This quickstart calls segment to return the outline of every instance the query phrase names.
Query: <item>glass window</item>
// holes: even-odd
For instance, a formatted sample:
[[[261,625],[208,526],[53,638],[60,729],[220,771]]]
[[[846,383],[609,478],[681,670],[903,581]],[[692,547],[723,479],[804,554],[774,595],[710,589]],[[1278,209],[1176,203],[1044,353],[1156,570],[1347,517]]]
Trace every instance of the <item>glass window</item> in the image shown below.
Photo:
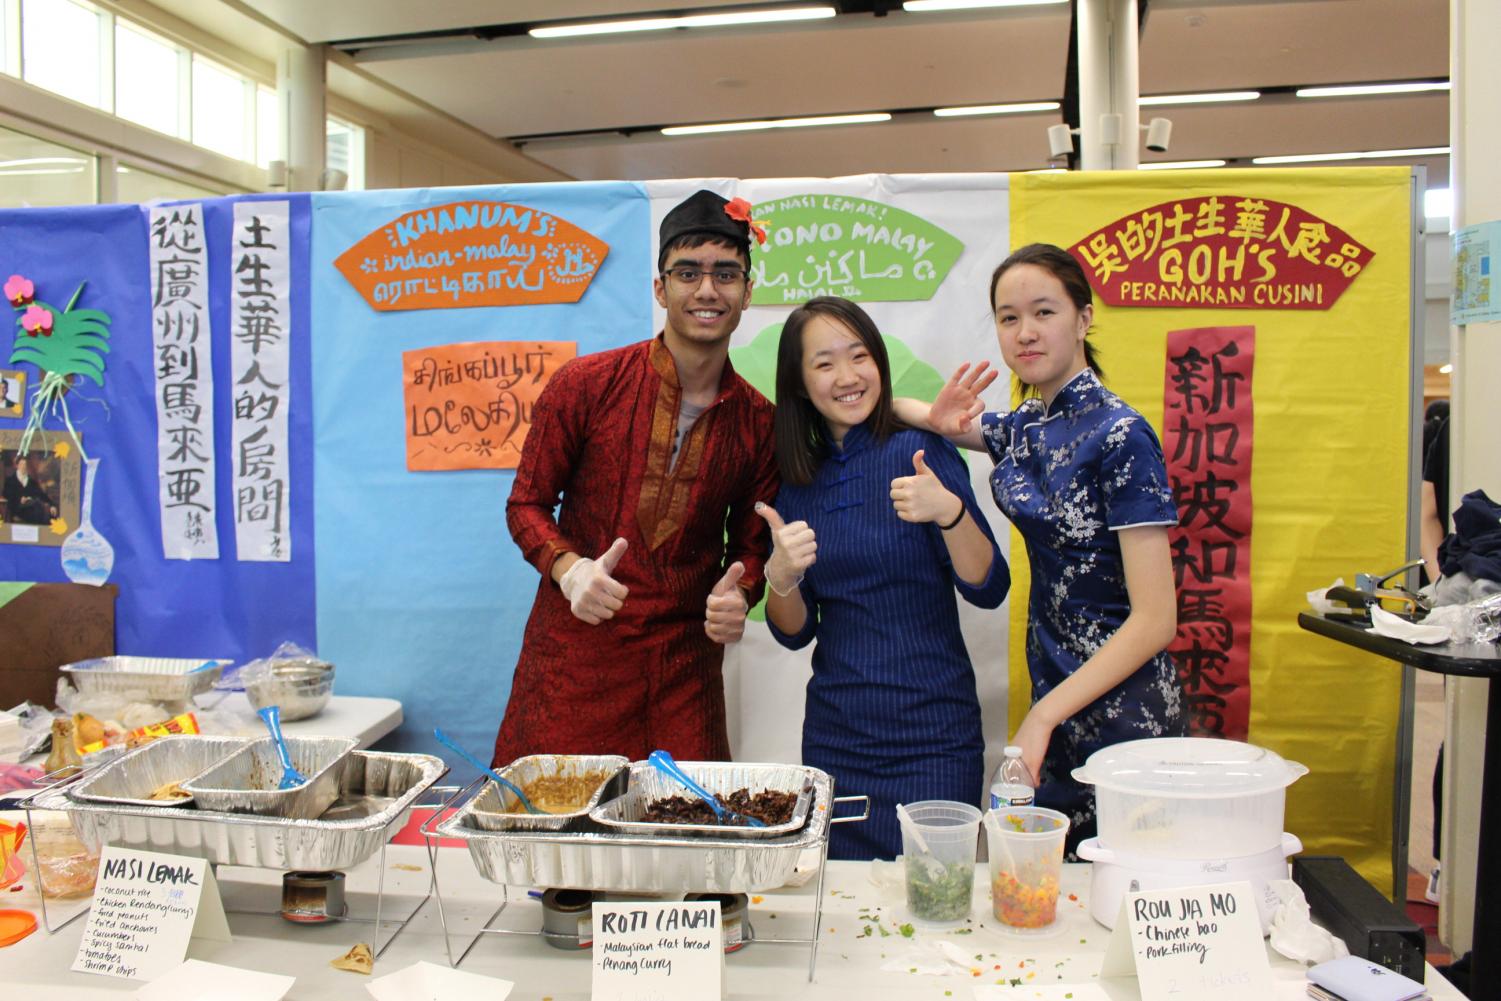
[[[219,197],[220,193],[137,167],[121,165],[116,168],[117,200],[122,203],[145,203],[156,201],[199,199]]]
[[[192,142],[226,156],[248,161],[254,157],[251,145],[254,124],[248,112],[247,93],[251,85],[245,78],[194,53],[192,60]]]
[[[325,159],[327,168],[344,171],[348,178],[345,188],[349,190],[363,190],[365,186],[364,170],[365,166],[364,144],[365,130],[359,126],[330,117],[327,121]]]
[[[262,85],[257,87],[256,108],[256,164],[263,168],[267,168],[272,160],[282,159],[280,117],[277,93],[274,89]]]
[[[94,156],[0,127],[0,207],[57,206],[95,203],[97,195],[96,172],[97,161]]]
[[[24,0],[22,8],[22,56],[23,78],[28,82],[84,104],[108,110],[109,100],[101,73],[107,53],[101,42],[100,14],[92,8],[72,0]]]
[[[115,112],[118,116],[168,135],[183,137],[184,131],[180,118],[180,49],[123,21],[117,21],[115,35]]]

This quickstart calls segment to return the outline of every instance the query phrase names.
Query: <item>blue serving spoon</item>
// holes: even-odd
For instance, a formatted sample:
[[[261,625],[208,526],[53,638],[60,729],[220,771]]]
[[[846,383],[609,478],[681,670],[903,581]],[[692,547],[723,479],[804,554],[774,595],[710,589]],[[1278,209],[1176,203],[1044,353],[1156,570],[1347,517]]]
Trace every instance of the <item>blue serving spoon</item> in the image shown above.
[[[715,796],[710,793],[686,774],[675,761],[669,752],[662,750],[654,750],[648,757],[648,762],[659,770],[676,780],[704,801],[711,809],[720,823],[725,824],[732,818],[744,821],[748,826],[762,828],[767,826],[764,822],[754,817],[738,813],[722,805]]]
[[[546,813],[533,805],[519,786],[500,775],[454,742],[440,728],[434,728],[434,737],[443,745],[456,753],[471,765],[484,772],[497,782],[511,791],[529,814],[542,814]]]
[[[269,731],[283,767],[283,771],[278,788],[284,791],[306,784],[309,780],[294,767],[280,727],[280,710],[278,705],[270,705],[260,709],[256,712],[264,721]]]

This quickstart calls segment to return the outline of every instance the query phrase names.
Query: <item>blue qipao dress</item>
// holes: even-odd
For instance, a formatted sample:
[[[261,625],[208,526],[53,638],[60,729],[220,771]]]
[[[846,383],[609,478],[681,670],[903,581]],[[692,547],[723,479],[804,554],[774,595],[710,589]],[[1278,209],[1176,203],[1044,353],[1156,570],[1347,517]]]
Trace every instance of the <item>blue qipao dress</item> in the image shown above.
[[[982,439],[997,465],[991,477],[996,503],[1025,540],[1031,571],[1026,650],[1034,703],[1071,675],[1121,627],[1130,611],[1121,550],[1115,531],[1132,526],[1175,526],[1177,518],[1160,442],[1147,421],[1085,369],[1061,389],[1048,409],[1034,396],[1010,413],[986,413],[982,419]],[[1162,651],[1117,686],[1055,729],[1043,765],[1036,803],[1070,816],[1069,850],[1096,831],[1093,789],[1074,780],[1070,772],[1100,748],[1133,739],[1187,734],[1181,687],[1172,660]]]
[[[955,591],[977,607],[998,608],[1009,589],[1010,572],[976,503],[964,462],[947,440],[923,431],[903,430],[877,442],[863,424],[848,431],[842,447],[823,462],[813,482],[805,486],[783,483],[775,508],[787,522],[805,520],[817,534],[817,557],[799,588],[809,612],[804,629],[792,636],[770,627],[778,642],[795,650],[816,639],[806,696],[802,762],[833,774],[837,794],[870,796],[870,819],[831,827],[830,857],[848,859],[893,858],[903,850],[894,805],[938,798],[980,805],[984,786],[981,717],[973,669],[961,634]],[[990,541],[993,561],[986,581],[969,586],[954,573],[940,529],[934,523],[912,524],[898,518],[890,498],[891,480],[913,474],[913,454],[923,448],[928,468],[962,501]]]

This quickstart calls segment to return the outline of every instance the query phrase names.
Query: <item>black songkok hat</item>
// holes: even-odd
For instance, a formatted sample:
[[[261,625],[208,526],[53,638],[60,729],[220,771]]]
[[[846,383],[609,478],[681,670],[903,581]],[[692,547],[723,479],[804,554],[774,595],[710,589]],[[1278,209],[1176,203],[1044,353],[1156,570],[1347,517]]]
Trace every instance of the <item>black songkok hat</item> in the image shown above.
[[[694,236],[725,241],[748,253],[750,248],[750,228],[747,220],[733,218],[725,211],[731,202],[711,191],[702,188],[669,211],[661,222],[659,233],[659,249],[664,250],[681,237]]]

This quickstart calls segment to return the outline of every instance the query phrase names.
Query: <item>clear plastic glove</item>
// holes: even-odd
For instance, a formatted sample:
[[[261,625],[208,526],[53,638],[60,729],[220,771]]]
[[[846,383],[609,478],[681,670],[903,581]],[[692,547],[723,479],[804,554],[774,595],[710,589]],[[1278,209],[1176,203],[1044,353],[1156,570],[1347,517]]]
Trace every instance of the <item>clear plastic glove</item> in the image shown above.
[[[755,506],[756,512],[766,521],[772,530],[773,550],[765,571],[768,584],[777,594],[785,596],[800,584],[806,571],[816,560],[817,543],[814,531],[805,521],[785,522],[774,508],[759,501]]]
[[[970,430],[974,420],[984,412],[984,405],[979,395],[998,377],[998,372],[989,368],[989,361],[983,361],[971,368],[970,363],[962,364],[944,386],[932,403],[927,421],[934,432],[949,437],[964,434]]]
[[[613,578],[612,574],[629,545],[625,539],[617,538],[606,552],[597,559],[582,557],[573,563],[558,581],[560,589],[569,602],[574,616],[591,625],[610,619],[623,605],[628,593],[628,588]]]
[[[941,525],[949,525],[963,514],[963,502],[958,496],[949,491],[925,463],[925,450],[919,450],[913,454],[914,475],[891,480],[890,496],[899,519],[914,523],[936,522]]]
[[[744,592],[737,584],[745,572],[743,564],[737,561],[732,564],[711,591],[706,603],[705,631],[709,638],[715,642],[725,644],[736,642],[742,637],[748,608]]]

